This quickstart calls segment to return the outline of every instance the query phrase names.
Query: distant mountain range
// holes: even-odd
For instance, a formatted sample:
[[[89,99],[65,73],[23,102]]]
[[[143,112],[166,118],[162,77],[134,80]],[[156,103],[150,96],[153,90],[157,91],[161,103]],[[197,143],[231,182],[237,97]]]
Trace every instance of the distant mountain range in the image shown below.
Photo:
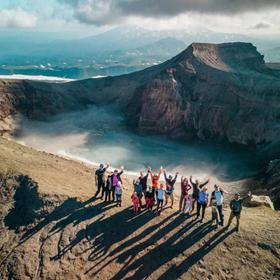
[[[69,39],[69,34],[66,35],[53,33],[23,33],[14,34],[0,33],[1,46],[0,61],[0,74],[22,74],[56,76],[70,78],[85,78],[98,75],[116,75],[128,73],[162,62],[175,55],[182,50],[188,45],[194,42],[210,43],[217,43],[238,41],[255,43],[260,50],[265,56],[269,62],[279,62],[279,52],[280,40],[276,39],[273,41],[267,39],[251,38],[243,35],[219,33],[208,30],[199,30],[195,31],[187,30],[175,30],[153,31],[131,26],[121,26],[100,34],[84,38],[73,39]]]

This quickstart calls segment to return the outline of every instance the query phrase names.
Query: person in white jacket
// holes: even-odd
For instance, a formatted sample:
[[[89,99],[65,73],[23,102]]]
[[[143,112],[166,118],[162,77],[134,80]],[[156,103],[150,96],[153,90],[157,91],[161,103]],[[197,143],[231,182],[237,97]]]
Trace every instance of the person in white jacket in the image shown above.
[[[118,181],[118,183],[115,189],[116,203],[117,203],[116,205],[117,207],[121,207],[122,197],[123,190],[121,181]]]

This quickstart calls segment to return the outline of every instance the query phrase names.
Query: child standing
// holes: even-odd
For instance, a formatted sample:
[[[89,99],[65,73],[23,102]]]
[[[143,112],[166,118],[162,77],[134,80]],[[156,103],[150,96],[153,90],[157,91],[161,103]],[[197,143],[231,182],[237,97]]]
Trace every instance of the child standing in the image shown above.
[[[122,187],[122,183],[119,181],[116,187],[115,192],[116,200],[117,204],[116,205],[117,207],[121,207],[122,198],[122,194],[123,190]]]
[[[146,204],[146,209],[151,210],[151,212],[154,204],[155,199],[154,196],[154,190],[152,188],[148,188],[150,189],[146,192],[145,198]]]
[[[134,192],[136,192],[139,199],[139,203],[141,208],[142,208],[142,200],[141,202],[142,196],[142,185],[140,184],[140,180],[138,179],[136,180],[134,180],[133,183],[134,188]]]
[[[189,216],[192,211],[193,205],[193,199],[191,195],[186,195],[185,198],[184,207],[185,205],[184,209],[184,213],[188,215]]]
[[[157,211],[160,216],[160,214],[163,208],[163,203],[165,196],[165,190],[163,188],[164,186],[161,182],[160,187],[157,192]],[[160,212],[159,210],[160,208]]]
[[[211,204],[212,220],[211,219],[212,226],[215,226],[213,227],[218,228],[219,221],[218,220],[217,205],[216,200],[212,200]]]
[[[139,198],[137,194],[137,192],[134,192],[131,197],[134,207],[134,213],[137,213],[139,211],[140,207],[140,203]]]

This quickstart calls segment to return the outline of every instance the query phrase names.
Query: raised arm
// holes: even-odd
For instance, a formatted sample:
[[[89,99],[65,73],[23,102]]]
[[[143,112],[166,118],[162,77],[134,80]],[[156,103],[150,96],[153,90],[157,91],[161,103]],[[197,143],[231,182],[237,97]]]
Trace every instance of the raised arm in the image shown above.
[[[248,198],[252,196],[252,193],[249,191],[247,195],[248,196],[246,196],[242,198],[241,197],[242,202]]]
[[[165,181],[167,182],[168,179],[166,175],[166,170],[163,170]]]
[[[223,188],[220,188],[220,191],[224,194],[230,194],[227,190],[226,192]]]
[[[163,168],[161,167],[158,173],[158,176],[159,178],[163,170]]]
[[[121,176],[122,175],[124,171],[124,167],[122,165],[121,170],[118,174],[118,176]]]
[[[206,181],[199,186],[201,188],[208,184],[210,180],[208,178]]]
[[[176,183],[178,175],[178,172],[176,172],[176,174],[173,180],[172,181],[173,186],[175,183]]]
[[[106,163],[106,167],[105,165],[104,170],[105,172],[109,167],[110,166],[109,163]]]
[[[153,175],[152,170],[150,166],[147,166],[147,175],[149,175],[150,173],[152,179]]]
[[[146,179],[148,179],[149,173],[148,171],[147,174],[143,177]]]
[[[190,182],[193,186],[194,182],[192,180],[192,176],[190,176]]]
[[[151,179],[153,179],[153,173],[151,169],[148,170],[148,171],[150,175]]]

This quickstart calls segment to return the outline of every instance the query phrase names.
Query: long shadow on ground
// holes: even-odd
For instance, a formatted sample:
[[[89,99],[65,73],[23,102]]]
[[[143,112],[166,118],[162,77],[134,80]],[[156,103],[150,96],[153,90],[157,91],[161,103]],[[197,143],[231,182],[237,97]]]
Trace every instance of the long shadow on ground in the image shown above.
[[[113,245],[120,242],[125,239],[147,223],[156,216],[154,213],[147,212],[145,211],[135,217],[131,207],[128,207],[119,212],[108,217],[104,216],[101,216],[96,220],[90,224],[84,229],[82,229],[76,234],[76,238],[69,243],[69,244],[61,249],[60,250],[57,255],[52,258],[54,260],[60,259],[63,255],[73,248],[83,240],[86,239],[91,243],[91,248],[86,250],[79,254],[83,254],[87,251],[91,250],[89,260],[94,260],[99,258],[107,253]]]
[[[15,230],[16,234],[21,226],[26,226],[33,223],[35,219],[40,217],[40,210],[43,206],[43,202],[39,195],[38,190],[38,184],[34,181],[28,176],[21,175],[16,178],[18,185],[13,197],[14,201],[14,207],[10,210],[8,214],[4,219],[5,226],[6,226],[10,229]]]
[[[212,250],[219,244],[225,240],[228,237],[236,230],[234,229],[227,231],[224,227],[222,230],[218,232],[213,236],[200,248],[187,258],[179,265],[174,265],[166,271],[158,278],[159,280],[172,279],[177,279],[189,270],[193,265],[197,263],[202,259]]]
[[[20,243],[22,243],[47,226],[49,226],[48,233],[46,239],[61,231],[70,224],[74,226],[91,219],[98,217],[84,228],[79,230],[74,239],[70,243],[63,247],[58,244],[57,254],[51,257],[51,260],[57,261],[81,242],[86,240],[89,246],[75,256],[82,255],[89,252],[88,258],[94,265],[84,273],[94,278],[103,270],[107,268],[112,262],[116,262],[122,265],[121,269],[111,278],[112,280],[123,279],[144,279],[164,265],[169,263],[174,258],[181,255],[188,249],[206,237],[213,229],[209,222],[199,225],[197,220],[188,221],[184,215],[179,215],[175,212],[147,226],[150,221],[158,216],[152,212],[144,211],[137,215],[134,214],[131,207],[125,208],[107,217],[104,212],[116,205],[100,203],[91,205],[90,204],[94,199],[83,202],[70,198],[57,207],[38,224],[34,227],[25,233]],[[233,231],[226,232],[224,229],[217,233],[200,248],[187,258],[180,264],[169,267],[160,277],[160,279],[172,279],[177,278],[190,269],[190,267],[200,260],[221,242],[225,240]],[[139,252],[145,253],[139,258]],[[143,227],[143,231],[136,232]],[[119,247],[113,246],[120,243]]]
[[[58,223],[56,227],[57,230],[61,229],[69,224],[73,222],[79,222],[86,219],[91,217],[95,212],[102,211],[102,207],[99,204],[87,209],[86,206],[90,203],[94,201],[94,197],[84,202],[79,201],[75,198],[69,198],[64,201],[61,205],[57,206],[52,212],[44,217],[37,225],[30,229],[25,232],[21,239],[22,244],[24,242],[45,227],[54,222]]]
[[[118,272],[112,279],[122,279],[132,271],[136,271],[134,275],[125,279],[144,279],[148,277],[151,273],[170,261],[175,257],[183,253],[187,249],[189,248],[208,234],[212,229],[210,222],[203,224],[194,229],[190,234],[179,241],[177,240],[180,238],[196,224],[197,224],[197,221],[192,221],[176,232],[164,242],[158,245],[153,249],[143,256],[139,258],[125,268]],[[182,219],[180,215],[177,219]]]

